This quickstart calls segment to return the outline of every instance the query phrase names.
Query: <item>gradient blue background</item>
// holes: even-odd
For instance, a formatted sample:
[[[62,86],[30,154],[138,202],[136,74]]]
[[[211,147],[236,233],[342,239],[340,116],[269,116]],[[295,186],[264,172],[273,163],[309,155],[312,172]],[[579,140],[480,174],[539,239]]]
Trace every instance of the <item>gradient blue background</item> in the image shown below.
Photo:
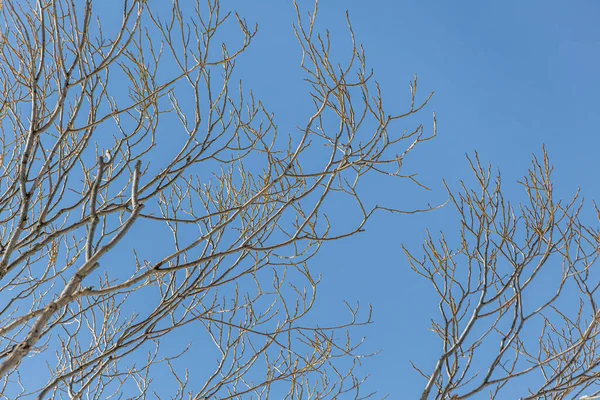
[[[365,45],[367,59],[383,89],[388,110],[405,111],[409,100],[408,83],[415,72],[419,77],[420,99],[435,89],[432,103],[405,127],[410,128],[418,121],[431,131],[431,112],[437,112],[438,137],[420,148],[406,162],[407,172],[417,173],[432,190],[428,192],[403,185],[387,188],[378,185],[378,180],[369,180],[378,203],[407,209],[446,201],[441,179],[456,187],[458,180],[472,177],[464,155],[477,149],[481,158],[502,170],[508,196],[520,196],[515,182],[525,174],[533,153],[539,154],[544,143],[556,168],[554,188],[558,197],[569,198],[580,186],[586,199],[600,199],[598,185],[598,117],[600,82],[597,75],[600,70],[600,3],[591,0],[574,2],[552,1],[437,1],[349,0],[345,1],[321,1],[318,28],[331,30],[337,59],[343,63],[349,55],[349,36],[344,13],[348,10],[358,40]],[[336,320],[346,301],[374,305],[374,324],[355,331],[355,336],[367,336],[365,352],[382,350],[376,357],[366,360],[362,372],[371,376],[363,389],[377,391],[377,398],[389,393],[391,399],[414,399],[426,383],[410,366],[409,359],[429,371],[440,353],[440,343],[428,329],[430,318],[437,316],[437,300],[429,284],[411,272],[400,245],[418,250],[426,229],[435,232],[457,226],[456,213],[449,207],[432,213],[415,216],[376,215],[362,235],[326,246],[310,267],[324,275],[315,321]],[[238,61],[238,75],[274,115],[284,131],[303,124],[311,110],[300,64],[301,53],[292,29],[296,14],[291,1],[236,1],[226,3],[251,23],[259,23],[259,33],[252,46]],[[302,8],[310,10],[312,1],[300,1]]]
[[[482,160],[489,161],[502,172],[508,196],[520,197],[519,187],[514,182],[524,175],[534,153],[539,154],[544,143],[556,168],[554,188],[558,198],[570,198],[579,186],[587,200],[599,199],[598,124],[600,81],[600,3],[593,1],[565,2],[555,1],[463,2],[373,1],[321,1],[318,27],[329,29],[340,48],[339,57],[343,62],[348,39],[344,11],[348,9],[358,40],[364,44],[368,60],[383,88],[388,108],[404,109],[408,100],[408,82],[413,74],[418,74],[422,99],[430,90],[436,90],[433,100],[419,118],[430,129],[432,110],[437,114],[439,136],[416,152],[406,164],[410,172],[417,172],[432,191],[426,192],[405,188],[384,193],[380,201],[409,208],[427,202],[434,204],[445,201],[441,178],[455,185],[458,180],[472,177],[464,155],[477,149]],[[437,316],[437,301],[430,286],[411,271],[400,247],[401,243],[417,251],[427,227],[434,233],[440,229],[456,227],[456,213],[448,206],[443,210],[421,216],[394,217],[380,215],[371,222],[366,233],[325,248],[312,265],[324,273],[319,317],[326,320],[342,309],[342,299],[373,305],[375,323],[355,334],[367,336],[366,350],[382,349],[381,354],[366,361],[364,371],[371,375],[365,387],[394,399],[415,398],[426,382],[410,367],[409,359],[430,370],[440,353],[440,343],[427,329],[431,317]],[[237,2],[235,8],[250,21],[259,22],[259,34],[253,46],[240,63],[240,68],[246,68],[245,81],[281,121],[297,124],[298,109],[292,104],[277,99],[307,90],[301,82],[300,55],[291,27],[295,17],[292,5],[285,1]]]

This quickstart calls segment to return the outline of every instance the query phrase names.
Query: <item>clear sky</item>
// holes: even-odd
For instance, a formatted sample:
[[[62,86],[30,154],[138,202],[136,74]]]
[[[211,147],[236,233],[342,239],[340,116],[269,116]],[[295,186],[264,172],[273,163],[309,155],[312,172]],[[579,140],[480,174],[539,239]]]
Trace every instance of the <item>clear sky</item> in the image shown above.
[[[524,176],[533,153],[540,154],[544,143],[556,168],[554,188],[559,197],[570,198],[580,186],[584,197],[600,201],[598,150],[600,146],[597,118],[599,106],[600,80],[600,4],[597,0],[566,1],[477,1],[321,0],[318,30],[330,29],[334,45],[333,55],[342,63],[348,58],[349,37],[344,14],[348,9],[358,41],[364,44],[368,61],[381,85],[388,111],[405,111],[409,102],[409,80],[418,73],[421,100],[432,90],[436,93],[427,108],[406,123],[408,130],[421,123],[431,132],[433,111],[437,114],[438,138],[423,145],[404,162],[408,173],[417,173],[432,191],[425,191],[406,184],[385,185],[373,178],[362,188],[369,203],[409,209],[446,201],[442,178],[455,187],[459,179],[471,179],[465,155],[477,150],[481,159],[501,169],[509,198],[518,187],[512,183]],[[367,336],[364,352],[382,352],[365,361],[361,373],[371,375],[363,390],[377,392],[377,399],[388,393],[390,399],[413,399],[426,383],[411,367],[409,360],[430,371],[441,352],[440,343],[427,329],[432,318],[437,316],[437,299],[430,285],[411,271],[400,244],[417,251],[428,228],[432,233],[457,226],[457,215],[449,206],[439,211],[415,216],[376,215],[362,234],[340,242],[328,243],[309,266],[323,275],[314,321],[340,322],[339,315],[345,309],[344,300],[374,307],[374,324],[354,330],[355,337]],[[250,49],[238,59],[237,77],[273,112],[282,132],[292,132],[296,126],[305,124],[312,107],[307,100],[308,89],[300,65],[301,52],[294,35],[295,11],[291,0],[222,0],[260,30]],[[96,1],[95,6],[103,13],[112,13],[113,1]],[[343,209],[339,211],[332,223],[344,224]],[[298,0],[308,11],[313,1]]]
[[[587,200],[600,199],[598,151],[600,143],[597,120],[600,88],[600,2],[520,1],[498,2],[476,1],[447,2],[378,0],[364,1],[321,1],[320,28],[328,28],[342,49],[337,55],[343,58],[347,37],[343,12],[348,9],[358,40],[364,44],[368,60],[381,84],[389,108],[404,109],[408,100],[408,82],[413,74],[418,74],[421,96],[434,89],[436,93],[430,105],[417,119],[431,128],[431,112],[436,111],[439,136],[414,153],[406,165],[433,189],[427,193],[405,186],[382,188],[373,183],[379,203],[410,207],[429,202],[434,204],[445,201],[441,178],[452,184],[470,177],[465,155],[477,149],[482,160],[489,162],[502,171],[509,197],[518,187],[513,183],[525,174],[533,153],[539,154],[544,143],[556,168],[554,189],[558,197],[569,198],[579,186]],[[427,330],[430,318],[438,315],[432,288],[411,271],[400,247],[401,242],[414,250],[419,246],[427,228],[433,232],[456,225],[457,214],[449,208],[433,213],[412,217],[381,215],[373,220],[364,234],[329,246],[313,262],[313,267],[324,273],[318,319],[326,320],[342,309],[342,300],[373,304],[375,324],[354,333],[367,336],[367,350],[382,349],[381,354],[365,362],[364,371],[371,375],[367,387],[393,399],[414,398],[425,383],[410,366],[409,359],[430,370],[440,353],[440,343]],[[289,93],[302,93],[299,49],[296,45],[291,26],[294,16],[291,2],[279,1],[237,2],[235,8],[250,21],[258,21],[260,30],[254,46],[240,61],[240,68],[246,68],[245,81],[277,116],[281,124],[298,125],[298,106],[289,102]]]

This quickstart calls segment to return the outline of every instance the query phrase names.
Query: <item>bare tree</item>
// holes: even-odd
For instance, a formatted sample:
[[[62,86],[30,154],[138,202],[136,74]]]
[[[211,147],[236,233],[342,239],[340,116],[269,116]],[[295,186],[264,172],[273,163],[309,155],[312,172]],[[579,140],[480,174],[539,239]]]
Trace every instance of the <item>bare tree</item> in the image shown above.
[[[522,399],[600,399],[600,320],[599,301],[600,275],[596,267],[600,234],[597,227],[588,226],[581,221],[585,213],[578,195],[568,202],[558,201],[552,183],[552,168],[545,150],[541,159],[534,158],[530,170],[520,183],[525,191],[526,199],[516,206],[504,197],[499,173],[494,177],[490,167],[483,167],[478,157],[469,160],[476,179],[476,189],[469,189],[465,183],[457,194],[448,188],[451,201],[460,217],[460,230],[456,241],[443,235],[438,239],[426,236],[422,257],[405,250],[414,271],[431,282],[439,299],[440,316],[432,321],[431,330],[441,339],[441,355],[433,367],[414,366],[427,379],[420,399],[517,398],[515,393]]]
[[[306,318],[314,306],[317,283],[308,263],[324,243],[360,232],[377,209],[361,202],[359,183],[367,173],[414,181],[413,175],[402,176],[403,157],[429,138],[420,125],[414,130],[396,130],[394,122],[420,111],[429,99],[416,103],[417,80],[411,84],[411,106],[406,112],[389,115],[349,23],[351,57],[346,65],[336,65],[330,54],[330,36],[316,33],[317,4],[309,14],[296,7],[298,18],[295,27],[314,112],[294,133],[280,133],[273,114],[234,78],[239,55],[247,51],[258,31],[237,14],[223,11],[218,0],[199,3],[134,0],[117,2],[53,0],[4,0],[1,11],[3,32],[0,41],[1,138],[0,245],[0,373],[4,398],[155,398],[321,398],[360,397],[361,377],[354,372],[361,355],[358,341],[349,337],[349,328],[370,322],[370,314],[349,306],[349,319],[328,325],[310,323]],[[325,214],[334,202],[345,202],[353,229],[340,231]],[[121,18],[108,21],[96,9],[102,2]],[[238,43],[220,33],[233,29],[239,32]]]

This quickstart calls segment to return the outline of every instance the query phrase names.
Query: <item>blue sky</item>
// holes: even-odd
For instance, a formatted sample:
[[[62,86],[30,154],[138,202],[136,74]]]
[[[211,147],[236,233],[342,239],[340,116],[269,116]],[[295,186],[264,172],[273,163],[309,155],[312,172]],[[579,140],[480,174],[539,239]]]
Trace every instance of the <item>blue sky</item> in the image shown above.
[[[415,152],[406,164],[411,172],[416,172],[431,189],[429,193],[405,186],[377,188],[378,202],[410,207],[429,202],[436,204],[446,199],[440,180],[446,179],[450,185],[471,177],[464,155],[477,149],[481,159],[502,170],[507,196],[521,196],[515,181],[524,175],[534,153],[539,155],[544,143],[556,168],[554,188],[559,198],[570,198],[579,186],[587,200],[600,198],[596,179],[600,174],[597,154],[600,143],[597,125],[600,59],[599,3],[593,0],[570,3],[556,1],[498,2],[463,1],[451,2],[373,0],[369,1],[321,1],[319,27],[329,29],[341,49],[338,55],[343,61],[348,37],[343,13],[348,9],[358,40],[364,44],[368,61],[382,87],[388,107],[402,109],[408,102],[408,83],[413,74],[418,74],[421,96],[435,89],[432,102],[417,119],[430,129],[432,110],[437,113],[438,137]],[[378,216],[368,225],[366,233],[325,248],[312,265],[324,273],[319,318],[326,320],[342,308],[342,300],[374,305],[375,324],[355,333],[367,336],[367,349],[382,349],[381,355],[365,362],[365,372],[371,375],[367,387],[394,398],[414,398],[425,382],[410,368],[409,359],[426,368],[431,368],[439,353],[439,343],[427,329],[430,318],[438,315],[431,287],[411,271],[399,244],[418,249],[427,228],[434,232],[457,225],[456,214],[449,208],[431,214],[403,217]],[[291,3],[284,1],[237,2],[235,8],[250,21],[258,21],[260,29],[254,47],[241,59],[240,68],[248,68],[244,80],[276,115],[281,124],[298,125],[299,106],[277,100],[292,93],[303,95],[299,64],[300,50],[295,44],[291,25],[295,17]]]
[[[362,189],[369,203],[408,209],[446,201],[442,178],[455,188],[459,180],[472,178],[465,155],[477,150],[481,159],[502,170],[508,197],[521,195],[515,182],[525,174],[533,153],[539,155],[544,144],[556,168],[554,187],[558,197],[570,198],[580,186],[586,199],[600,199],[597,178],[600,174],[596,153],[600,145],[597,126],[600,60],[599,2],[590,0],[573,3],[555,1],[497,2],[474,1],[450,2],[374,0],[321,1],[317,28],[331,30],[335,58],[342,64],[349,56],[349,36],[344,13],[348,9],[358,41],[364,44],[368,63],[381,85],[387,110],[401,112],[409,105],[409,80],[417,73],[421,100],[432,90],[436,93],[426,109],[397,127],[410,129],[421,123],[431,132],[433,111],[437,114],[438,138],[423,145],[405,161],[406,172],[417,173],[431,191],[425,191],[404,183],[395,186],[378,179],[367,180]],[[428,228],[434,234],[444,228],[450,238],[459,220],[450,206],[435,212],[411,216],[375,215],[363,234],[324,246],[322,252],[311,261],[310,268],[323,275],[314,322],[339,322],[339,314],[345,310],[344,301],[374,307],[374,324],[354,331],[355,338],[366,336],[365,352],[382,352],[364,362],[362,373],[370,375],[363,391],[377,391],[378,397],[389,394],[391,399],[415,398],[426,382],[411,368],[409,360],[429,371],[440,354],[440,344],[427,329],[431,319],[437,316],[437,300],[429,284],[411,271],[400,244],[417,251]],[[250,22],[259,24],[259,32],[250,49],[237,60],[237,76],[274,115],[281,131],[287,133],[304,124],[312,110],[300,62],[301,53],[292,28],[296,15],[291,0],[235,1],[225,3]],[[112,13],[112,2],[94,4],[102,15]],[[333,222],[344,226],[344,209],[338,209]],[[312,1],[301,1],[303,7],[310,9]],[[116,22],[121,15],[114,12]]]

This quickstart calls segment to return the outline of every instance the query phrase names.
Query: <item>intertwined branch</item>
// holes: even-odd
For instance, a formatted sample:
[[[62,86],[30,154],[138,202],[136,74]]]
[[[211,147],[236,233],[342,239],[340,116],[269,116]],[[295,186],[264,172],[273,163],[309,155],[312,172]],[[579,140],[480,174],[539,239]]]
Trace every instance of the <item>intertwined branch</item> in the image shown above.
[[[596,398],[600,393],[597,381],[600,375],[598,290],[600,279],[596,266],[600,231],[581,222],[582,204],[577,195],[569,202],[557,201],[552,183],[552,168],[545,150],[541,159],[534,158],[529,172],[520,183],[526,194],[525,201],[516,206],[504,198],[499,174],[494,177],[490,168],[484,168],[477,157],[470,161],[476,179],[477,189],[469,189],[464,183],[458,194],[448,189],[452,202],[460,217],[459,242],[455,245],[443,235],[438,241],[428,236],[423,247],[424,257],[405,250],[413,269],[432,283],[439,300],[440,317],[432,322],[431,330],[442,342],[441,355],[433,369],[416,368],[427,380],[420,399],[513,398],[517,392],[521,399],[553,399]]]
[[[223,11],[218,0],[203,3],[135,1],[109,2],[61,0],[5,1],[0,12],[4,29],[0,41],[0,146],[2,162],[0,174],[0,331],[2,392],[6,398],[94,398],[164,396],[176,398],[340,398],[344,393],[359,399],[361,379],[354,371],[362,356],[348,329],[369,322],[371,316],[349,306],[349,320],[315,325],[307,317],[314,305],[318,279],[312,275],[308,262],[324,243],[360,232],[376,210],[401,211],[362,203],[359,183],[369,173],[414,180],[414,175],[403,175],[402,159],[429,138],[420,126],[411,131],[397,131],[393,123],[422,109],[416,98],[417,81],[412,82],[410,110],[397,115],[388,113],[350,26],[352,55],[343,67],[331,59],[329,34],[317,34],[317,6],[307,15],[297,7],[296,29],[314,112],[294,133],[280,133],[275,116],[234,78],[239,55],[247,51],[258,31],[237,14]],[[326,216],[327,209],[342,204],[348,209],[349,230],[340,230]]]

